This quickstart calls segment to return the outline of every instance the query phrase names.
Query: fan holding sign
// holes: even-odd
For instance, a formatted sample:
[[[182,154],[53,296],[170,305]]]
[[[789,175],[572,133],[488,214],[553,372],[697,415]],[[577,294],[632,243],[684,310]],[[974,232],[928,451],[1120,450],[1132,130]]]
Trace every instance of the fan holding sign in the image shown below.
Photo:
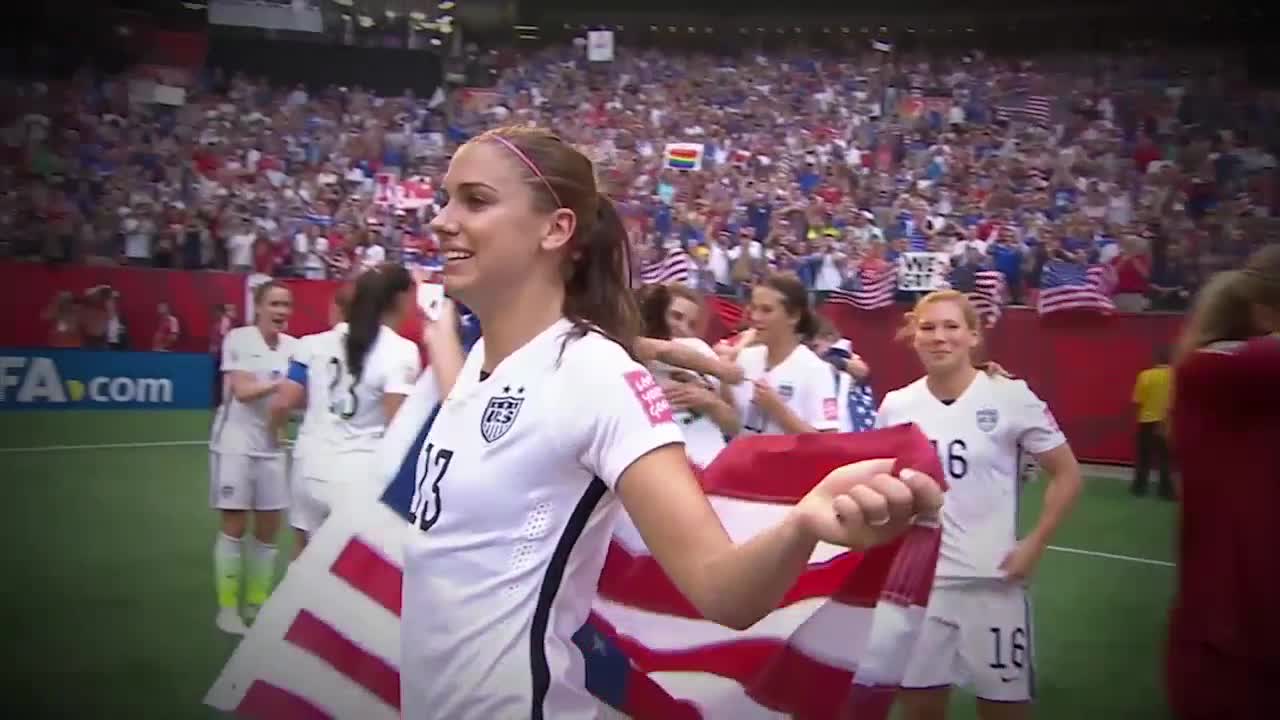
[[[950,288],[947,279],[951,269],[950,256],[946,253],[918,252],[905,252],[900,255],[898,287],[900,291],[915,292],[927,292]]]

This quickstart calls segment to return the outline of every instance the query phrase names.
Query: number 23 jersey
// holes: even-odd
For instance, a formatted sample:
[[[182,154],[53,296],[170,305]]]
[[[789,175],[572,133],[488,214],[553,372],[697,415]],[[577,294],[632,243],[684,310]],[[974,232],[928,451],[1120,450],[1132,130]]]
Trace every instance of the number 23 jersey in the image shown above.
[[[657,448],[683,441],[666,400],[650,373],[611,341],[595,333],[563,343],[570,324],[562,319],[502,361],[486,379],[479,376],[485,354],[484,338],[474,347],[430,428],[418,460],[405,556],[402,626],[403,711],[406,718],[494,719],[499,718],[595,718],[599,703],[585,691],[583,658],[570,639],[588,617],[619,509],[613,490],[620,476],[636,459]]]
[[[1021,450],[1040,455],[1067,442],[1046,404],[1031,391],[1025,382],[978,373],[968,388],[950,404],[943,403],[929,389],[924,378],[886,395],[878,412],[877,428],[916,423],[936,448],[949,486],[943,508],[943,534],[937,579],[1001,578],[1000,564],[1016,542]]]

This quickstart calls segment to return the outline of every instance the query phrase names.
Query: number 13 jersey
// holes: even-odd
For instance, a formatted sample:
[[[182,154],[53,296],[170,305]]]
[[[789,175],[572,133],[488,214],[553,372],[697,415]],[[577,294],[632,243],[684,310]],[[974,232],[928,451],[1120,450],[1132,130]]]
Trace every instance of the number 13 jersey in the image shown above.
[[[599,703],[585,689],[583,657],[570,638],[587,619],[611,539],[619,506],[613,491],[620,476],[637,459],[656,448],[683,442],[669,405],[652,376],[618,345],[596,333],[564,342],[571,325],[562,319],[496,365],[491,375],[481,378],[486,340],[477,342],[431,426],[418,459],[405,555],[402,621],[402,707],[405,718],[465,720],[595,718]]]
[[[1021,450],[1040,455],[1067,442],[1046,404],[1033,393],[1024,381],[989,376],[979,372],[968,388],[952,403],[941,402],[929,389],[924,378],[886,395],[878,412],[877,428],[916,423],[936,447],[949,486],[942,511],[943,536],[937,575],[938,580],[957,580],[1004,577],[998,566],[1016,543]]]

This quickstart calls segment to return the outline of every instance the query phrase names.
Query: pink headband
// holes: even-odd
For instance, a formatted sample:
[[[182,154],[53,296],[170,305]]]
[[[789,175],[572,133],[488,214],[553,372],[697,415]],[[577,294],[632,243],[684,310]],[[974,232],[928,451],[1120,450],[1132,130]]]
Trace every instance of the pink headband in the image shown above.
[[[565,207],[558,195],[546,177],[529,157],[514,144],[502,136],[496,135],[488,136],[501,144],[522,161],[533,174],[536,177],[541,180],[553,197],[557,204],[558,209]]]

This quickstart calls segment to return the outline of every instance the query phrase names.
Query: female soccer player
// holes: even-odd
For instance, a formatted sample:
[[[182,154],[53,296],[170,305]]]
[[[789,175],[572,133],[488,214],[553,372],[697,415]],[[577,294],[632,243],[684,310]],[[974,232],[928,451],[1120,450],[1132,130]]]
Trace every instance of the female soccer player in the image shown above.
[[[830,366],[816,355],[807,345],[817,332],[817,318],[810,307],[806,288],[796,276],[785,274],[773,274],[752,290],[750,314],[756,344],[745,347],[737,355],[737,362],[743,369],[747,382],[725,391],[726,399],[732,399],[743,418],[742,432],[748,434],[794,434],[839,430],[839,418],[835,387],[831,381]]]
[[[345,324],[317,336],[293,362],[279,404],[286,408],[297,407],[305,399],[317,431],[316,441],[309,447],[294,494],[296,502],[290,517],[292,526],[310,537],[341,499],[367,486],[360,481],[372,477],[373,451],[386,426],[418,379],[421,367],[417,345],[394,330],[415,307],[416,284],[405,267],[386,263],[362,273],[356,281]]]
[[[839,332],[828,318],[818,317],[818,330],[813,341],[812,348],[816,355],[828,363],[838,407],[839,432],[859,432],[874,429],[875,411],[874,396],[869,382],[870,366],[858,355],[853,353],[851,342],[840,337]]]
[[[775,608],[805,566],[819,540],[862,549],[897,536],[915,514],[936,509],[942,497],[937,482],[913,471],[890,477],[891,459],[856,463],[828,474],[777,526],[736,547],[718,521],[691,470],[669,405],[651,374],[627,354],[640,328],[626,264],[626,232],[611,202],[597,192],[592,164],[585,156],[552,135],[530,128],[486,132],[462,146],[453,156],[444,184],[450,199],[432,223],[444,253],[446,291],[477,314],[484,334],[468,356],[423,443],[404,554],[401,675],[403,715],[408,718],[595,718],[599,703],[583,688],[583,659],[570,636],[584,624],[598,582],[620,501],[664,571],[705,617],[733,627],[747,627]]]
[[[1166,672],[1170,705],[1180,720],[1237,720],[1277,716],[1276,682],[1280,675],[1276,649],[1280,647],[1280,579],[1275,558],[1274,513],[1280,502],[1276,468],[1280,468],[1280,245],[1257,251],[1243,270],[1217,274],[1203,289],[1186,327],[1175,369],[1170,431],[1172,448],[1181,469],[1177,588],[1171,611]]]
[[[942,514],[942,549],[925,623],[905,673],[901,701],[907,720],[933,720],[945,717],[950,686],[960,683],[971,684],[977,692],[979,716],[985,720],[1029,717],[1033,688],[1033,644],[1026,585],[1051,537],[1080,492],[1081,478],[1077,461],[1047,406],[1021,381],[990,375],[973,366],[972,354],[980,339],[979,317],[965,296],[953,290],[926,294],[907,317],[906,329],[927,375],[885,397],[877,415],[879,428],[916,422],[935,445],[950,486]],[[1050,477],[1039,522],[1028,536],[1019,540],[1015,534],[1021,452],[1031,452]]]
[[[687,455],[694,466],[706,468],[726,445],[725,438],[735,436],[741,426],[737,410],[719,395],[719,378],[689,370],[678,363],[655,361],[648,364],[673,410],[673,417],[682,430]],[[640,294],[640,310],[646,338],[665,340],[693,351],[710,363],[723,364],[709,345],[691,333],[701,311],[701,301],[693,291],[682,285],[655,285],[644,288]]]
[[[318,452],[323,452],[331,441],[330,420],[325,392],[306,393],[307,367],[303,360],[312,356],[316,348],[327,347],[332,343],[328,336],[345,334],[347,326],[345,319],[354,291],[352,284],[344,284],[335,293],[330,306],[329,317],[330,329],[300,338],[285,381],[273,396],[270,405],[271,432],[279,437],[292,412],[305,404],[302,420],[299,426],[292,451],[289,472],[289,483],[291,494],[290,518],[294,533],[294,559],[305,549],[309,535],[306,529],[297,525],[298,509],[310,498],[305,493],[306,462]]]
[[[221,366],[224,376],[224,399],[215,416],[210,441],[210,502],[221,514],[221,528],[214,547],[215,582],[219,609],[215,624],[226,633],[242,634],[247,630],[239,611],[241,581],[243,570],[241,548],[250,510],[254,515],[254,541],[249,548],[248,579],[245,595],[246,615],[253,616],[268,596],[274,576],[277,550],[274,540],[279,528],[281,512],[289,506],[286,460],[276,435],[271,432],[269,418],[269,398],[280,387],[295,348],[295,339],[283,332],[292,313],[292,298],[288,287],[270,280],[254,290],[255,324],[230,330],[223,343]]]

